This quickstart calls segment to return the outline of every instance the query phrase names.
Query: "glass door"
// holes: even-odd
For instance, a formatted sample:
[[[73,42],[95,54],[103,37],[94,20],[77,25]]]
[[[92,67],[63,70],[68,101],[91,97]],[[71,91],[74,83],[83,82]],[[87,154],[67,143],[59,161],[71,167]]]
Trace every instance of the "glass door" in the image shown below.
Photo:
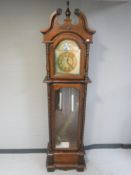
[[[79,84],[75,85],[69,84],[64,85],[60,84],[61,85],[54,85],[54,92],[53,90],[54,98],[54,115],[53,113],[54,119],[54,125],[55,127],[53,132],[54,146],[55,149],[70,149],[75,150],[73,149],[78,149],[78,146],[80,138],[80,131],[79,127],[80,123],[80,116],[79,118],[80,112],[80,100],[82,103],[80,88],[81,90],[81,85]]]

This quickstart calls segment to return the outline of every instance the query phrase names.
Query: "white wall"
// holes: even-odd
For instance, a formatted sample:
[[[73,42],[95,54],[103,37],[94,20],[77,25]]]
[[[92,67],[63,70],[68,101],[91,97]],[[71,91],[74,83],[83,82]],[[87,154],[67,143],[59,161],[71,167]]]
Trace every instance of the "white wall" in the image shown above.
[[[59,7],[65,8],[65,1],[50,1],[52,0],[44,1],[40,0],[36,1],[27,0],[27,1],[8,0],[0,2],[0,149],[5,148],[39,148],[46,147],[48,140],[47,95],[46,85],[42,83],[43,80],[46,73],[45,66],[45,48],[41,41],[43,40],[39,30],[48,26],[48,20],[50,13]],[[130,21],[131,15],[131,3],[99,2],[88,2],[85,0],[80,1],[72,0],[71,2],[72,8],[81,8],[87,15],[90,26],[97,31],[94,37],[94,43],[91,47],[90,58],[90,66],[89,75],[93,82],[88,86],[88,98],[85,128],[85,144],[120,142],[127,143],[131,143],[131,131],[130,127],[131,117],[131,77],[131,54],[130,37],[131,25]]]

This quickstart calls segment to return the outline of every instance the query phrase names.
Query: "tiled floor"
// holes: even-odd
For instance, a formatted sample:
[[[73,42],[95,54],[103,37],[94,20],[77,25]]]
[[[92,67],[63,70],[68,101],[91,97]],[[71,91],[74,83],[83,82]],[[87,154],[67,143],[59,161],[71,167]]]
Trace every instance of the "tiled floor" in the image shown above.
[[[45,164],[46,155],[44,154],[0,154],[0,175],[51,175],[79,175],[127,175],[131,175],[131,150],[114,149],[98,149],[96,150],[91,150],[85,153],[87,154],[86,159],[88,159],[87,168],[84,172],[78,172],[74,170],[66,171],[57,170],[54,172],[50,172],[50,173],[46,171]]]

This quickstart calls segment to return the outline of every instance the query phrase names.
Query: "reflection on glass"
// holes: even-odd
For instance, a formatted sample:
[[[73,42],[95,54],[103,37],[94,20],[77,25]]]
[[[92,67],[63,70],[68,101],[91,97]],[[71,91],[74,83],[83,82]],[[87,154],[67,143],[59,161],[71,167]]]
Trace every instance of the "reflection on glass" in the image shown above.
[[[71,98],[71,112],[74,112],[74,95],[72,91]]]
[[[63,97],[62,99],[63,95],[61,91],[59,93],[59,110],[62,110],[62,105]]]
[[[56,105],[55,114],[56,119],[55,126],[56,126],[55,131],[55,142],[56,148],[67,148],[65,149],[72,148],[77,148],[77,130],[78,120],[79,102],[79,90],[74,88],[63,88],[61,89],[56,91],[55,94],[55,107]]]

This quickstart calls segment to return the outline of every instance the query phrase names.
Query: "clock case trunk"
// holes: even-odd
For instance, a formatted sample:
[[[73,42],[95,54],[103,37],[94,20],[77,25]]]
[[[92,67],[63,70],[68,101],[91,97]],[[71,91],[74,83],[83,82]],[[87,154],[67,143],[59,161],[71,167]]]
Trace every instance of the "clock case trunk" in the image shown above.
[[[83,138],[85,118],[86,96],[87,88],[87,84],[91,82],[88,76],[88,66],[89,50],[89,46],[92,41],[92,35],[96,32],[88,29],[87,21],[85,15],[77,8],[74,13],[78,18],[79,22],[77,24],[73,24],[71,20],[68,12],[70,8],[67,8],[66,13],[66,18],[63,24],[60,24],[58,19],[62,12],[61,8],[54,12],[51,16],[50,25],[48,29],[40,31],[45,35],[43,41],[46,45],[46,63],[47,75],[45,78],[44,82],[47,83],[48,91],[48,107],[49,129],[49,139],[47,157],[46,165],[48,171],[53,171],[56,169],[61,169],[65,170],[72,169],[76,169],[83,172],[86,166],[84,156],[85,152],[83,142]],[[74,147],[70,146],[67,148],[62,148],[56,147],[56,121],[57,117],[56,112],[57,97],[55,96],[55,92],[62,89],[66,89],[65,91],[69,91],[67,89],[77,89],[79,92],[79,99],[78,97],[79,106],[76,131],[77,131],[76,138],[76,142]],[[77,42],[81,49],[80,75],[70,75],[68,74],[63,76],[61,75],[55,76],[54,65],[54,49],[57,45],[62,39],[71,39]],[[70,139],[70,134],[68,136]]]
[[[57,168],[65,170],[70,169],[77,169],[78,171],[82,171],[85,169],[85,165],[84,154],[85,154],[83,142],[83,138],[85,114],[86,98],[87,83],[83,83],[75,82],[76,83],[68,82],[63,83],[59,82],[55,83],[48,82],[48,80],[44,80],[48,83],[48,93],[49,121],[49,136],[50,140],[48,146],[47,166],[48,171],[52,171],[56,169]],[[55,123],[56,118],[55,113],[55,91],[62,88],[76,88],[78,89],[80,93],[79,100],[79,109],[78,116],[77,135],[77,144],[75,148],[71,147],[67,149],[59,149],[61,148],[56,149],[55,146],[55,133],[56,127]]]

